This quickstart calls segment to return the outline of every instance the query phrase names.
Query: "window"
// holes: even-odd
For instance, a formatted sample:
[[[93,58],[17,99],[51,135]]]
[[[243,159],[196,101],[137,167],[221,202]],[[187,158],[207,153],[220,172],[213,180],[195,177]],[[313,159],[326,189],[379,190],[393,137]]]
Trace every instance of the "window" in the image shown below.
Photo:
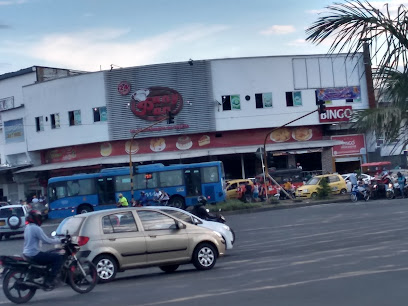
[[[42,131],[44,131],[43,120],[43,116],[39,116],[41,117],[37,117],[35,118],[36,124],[36,130],[37,132]]]
[[[63,198],[67,196],[66,182],[59,182],[55,183],[52,183],[49,187],[49,198],[50,202]]]
[[[60,235],[61,234],[65,235],[67,232],[67,230],[70,235],[75,235],[76,237],[79,233],[82,224],[85,219],[86,218],[82,218],[76,217],[78,218],[67,218],[62,221],[56,230],[56,233]]]
[[[329,176],[329,183],[339,182],[340,180],[338,176]]]
[[[179,211],[167,209],[163,209],[162,211],[170,215],[187,223],[193,224],[191,216],[185,213]]]
[[[240,95],[225,95],[221,97],[223,98],[222,99],[223,111],[232,110],[239,110],[241,109],[240,104]]]
[[[95,187],[93,179],[86,179],[82,180],[79,180],[67,181],[67,192],[68,196],[76,196],[94,194],[95,192]]]
[[[94,122],[98,122],[107,121],[107,111],[106,107],[97,107],[93,108],[93,114]]]
[[[232,190],[237,189],[237,185],[238,187],[237,183],[234,183],[230,185],[227,190]]]
[[[130,190],[130,179],[129,175],[125,175],[123,176],[119,176],[115,177],[115,187],[116,191],[126,191]]]
[[[136,232],[138,231],[136,223],[134,218],[132,212],[120,212],[122,213],[108,215],[103,217],[102,222],[103,232],[106,234],[116,233],[129,232]]]
[[[52,114],[50,115],[51,121],[51,128],[53,129],[60,128],[60,120],[59,113],[54,113],[56,114]]]
[[[160,186],[163,187],[178,186],[183,185],[182,171],[180,170],[176,170],[172,171],[166,171],[159,173],[160,179]]]
[[[205,183],[211,183],[218,182],[219,180],[218,172],[218,168],[215,166],[211,167],[207,167],[201,168],[202,182]]]
[[[139,211],[138,214],[140,218],[143,225],[145,231],[156,230],[163,230],[176,229],[176,227],[175,220],[159,212],[153,211]]]
[[[302,106],[302,100],[301,93],[300,91],[296,91],[294,92],[286,92],[286,103],[288,107],[295,106]]]
[[[69,124],[70,126],[81,125],[81,114],[80,110],[76,110],[74,111],[70,111],[68,112],[69,118]]]
[[[272,93],[257,93],[256,95],[255,93],[256,108],[265,108],[272,107]]]
[[[152,189],[158,187],[158,174],[156,173],[152,173],[152,175],[150,179],[147,179],[145,175],[145,173],[141,173],[134,176],[133,180],[134,182],[135,189],[139,190],[148,189]]]
[[[24,213],[23,208],[19,207],[8,208],[7,206],[0,209],[0,218],[8,218],[14,215],[18,217],[23,217],[24,215]]]

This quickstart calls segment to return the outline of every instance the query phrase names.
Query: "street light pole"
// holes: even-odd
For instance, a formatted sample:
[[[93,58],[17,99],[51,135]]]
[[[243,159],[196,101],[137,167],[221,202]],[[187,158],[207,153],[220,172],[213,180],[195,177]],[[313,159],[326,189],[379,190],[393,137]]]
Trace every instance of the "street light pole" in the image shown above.
[[[134,133],[131,139],[129,147],[129,165],[130,175],[131,195],[131,200],[132,206],[134,203],[134,193],[133,174],[132,155],[132,147],[133,141],[138,134],[162,122],[168,119],[168,116],[165,117],[146,127],[142,129],[141,129]]]
[[[264,156],[263,156],[265,168],[265,171],[268,177],[275,185],[280,186],[271,176],[269,173],[269,170],[267,162],[266,142],[270,134],[275,131],[303,118],[312,114],[320,110],[318,109],[315,110],[310,112],[285,124],[279,127],[273,129],[268,132],[265,137],[263,145],[263,150]],[[292,196],[287,193],[286,190],[282,189],[282,190],[289,198],[293,200]],[[268,202],[268,192],[266,189],[266,198]],[[264,181],[265,186],[266,185],[266,181]]]

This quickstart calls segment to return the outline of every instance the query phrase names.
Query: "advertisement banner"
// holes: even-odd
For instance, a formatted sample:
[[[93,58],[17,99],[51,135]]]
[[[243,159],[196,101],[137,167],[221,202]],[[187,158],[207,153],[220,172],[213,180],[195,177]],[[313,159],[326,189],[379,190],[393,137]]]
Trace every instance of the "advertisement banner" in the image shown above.
[[[23,142],[24,140],[24,132],[23,119],[17,119],[15,120],[5,121],[4,124],[5,138],[5,142],[8,143],[12,143]]]
[[[302,101],[301,92],[299,91],[295,91],[297,92],[293,92],[293,105],[296,106],[302,106]]]
[[[263,104],[264,108],[271,107],[273,106],[272,101],[272,93],[263,93],[262,96]]]
[[[236,110],[240,110],[241,109],[240,104],[240,96],[238,95],[231,95],[230,100],[231,98],[231,108]]]
[[[326,107],[326,113],[323,113],[319,115],[319,120],[321,123],[330,122],[349,122],[352,116],[352,107],[350,106],[340,106],[338,107]]]
[[[317,98],[319,100],[327,101],[330,100],[338,100],[351,99],[360,100],[361,98],[361,94],[360,87],[358,86],[354,86],[352,87],[348,87],[328,88],[320,89],[316,90]]]
[[[335,136],[331,136],[331,140],[343,141],[343,144],[333,146],[332,152],[333,157],[334,156],[355,155],[366,154],[365,142],[363,134],[358,134],[354,135]]]

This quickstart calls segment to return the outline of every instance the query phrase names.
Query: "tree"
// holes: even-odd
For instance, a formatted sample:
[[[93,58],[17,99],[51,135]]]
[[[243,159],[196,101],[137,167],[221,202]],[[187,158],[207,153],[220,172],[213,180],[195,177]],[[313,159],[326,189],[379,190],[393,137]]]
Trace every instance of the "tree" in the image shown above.
[[[405,6],[400,5],[397,9],[395,14],[391,14],[388,4],[384,5],[382,11],[366,1],[357,0],[353,1],[347,0],[343,3],[335,3],[327,8],[327,12],[309,27],[306,31],[307,36],[306,40],[318,44],[333,38],[329,51],[330,53],[347,51],[348,56],[354,56],[365,44],[369,45],[372,60],[376,66],[373,70],[373,77],[379,100],[385,100],[392,103],[387,107],[377,106],[377,108],[357,112],[355,116],[355,127],[359,130],[365,131],[369,130],[374,131],[377,136],[384,137],[387,144],[393,142],[406,132],[407,128],[408,111],[408,70],[407,66],[408,60],[407,56],[408,42],[408,14]]]
[[[324,199],[328,198],[331,194],[331,188],[326,177],[322,178],[317,189],[317,197],[320,199]]]

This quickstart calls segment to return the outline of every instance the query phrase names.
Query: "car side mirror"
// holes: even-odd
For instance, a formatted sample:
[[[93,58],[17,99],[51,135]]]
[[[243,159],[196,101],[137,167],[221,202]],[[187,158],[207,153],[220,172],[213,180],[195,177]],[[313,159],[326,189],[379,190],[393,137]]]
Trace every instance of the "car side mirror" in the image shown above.
[[[185,229],[186,227],[186,225],[179,221],[176,221],[176,225],[177,229]]]
[[[197,225],[203,223],[201,222],[196,218],[192,218],[193,224]]]

